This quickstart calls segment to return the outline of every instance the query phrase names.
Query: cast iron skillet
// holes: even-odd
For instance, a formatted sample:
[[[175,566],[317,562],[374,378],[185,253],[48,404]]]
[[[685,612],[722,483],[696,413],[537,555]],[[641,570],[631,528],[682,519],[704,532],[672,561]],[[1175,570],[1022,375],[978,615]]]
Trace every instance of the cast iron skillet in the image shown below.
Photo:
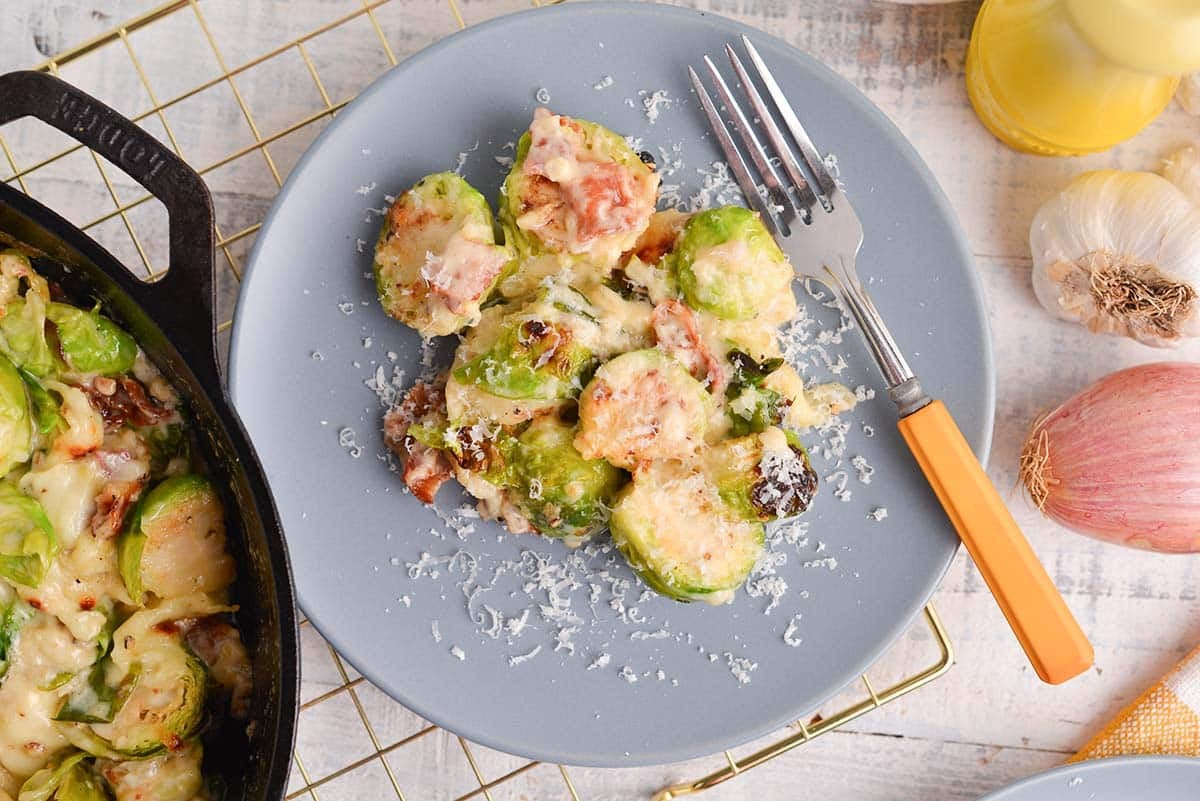
[[[34,258],[38,271],[59,282],[72,301],[85,306],[99,300],[106,313],[134,335],[144,350],[184,397],[203,455],[227,508],[230,544],[240,569],[234,597],[239,606],[238,624],[253,658],[255,688],[252,721],[243,737],[240,727],[226,727],[233,735],[207,744],[206,767],[224,778],[231,800],[258,801],[281,799],[285,793],[296,722],[298,685],[297,628],[291,572],[278,517],[259,461],[222,387],[215,348],[213,271],[214,231],[211,198],[200,176],[138,126],[67,83],[41,72],[17,72],[0,76],[0,124],[30,115],[43,120],[109,159],[165,204],[169,214],[169,270],[160,280],[149,284],[130,274],[112,255],[67,221],[10,186],[0,183],[0,247],[16,244],[43,255]]]

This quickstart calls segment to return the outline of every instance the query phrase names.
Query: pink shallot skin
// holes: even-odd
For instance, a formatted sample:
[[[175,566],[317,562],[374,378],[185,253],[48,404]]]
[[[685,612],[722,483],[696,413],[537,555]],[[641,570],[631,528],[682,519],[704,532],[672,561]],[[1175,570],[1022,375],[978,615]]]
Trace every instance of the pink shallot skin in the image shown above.
[[[1083,534],[1123,545],[1162,552],[1187,553],[1200,551],[1200,364],[1165,362],[1132,367],[1106,376],[1047,415],[1030,434],[1030,446],[1041,440],[1047,459],[1042,471],[1047,484],[1043,513],[1063,525]]]

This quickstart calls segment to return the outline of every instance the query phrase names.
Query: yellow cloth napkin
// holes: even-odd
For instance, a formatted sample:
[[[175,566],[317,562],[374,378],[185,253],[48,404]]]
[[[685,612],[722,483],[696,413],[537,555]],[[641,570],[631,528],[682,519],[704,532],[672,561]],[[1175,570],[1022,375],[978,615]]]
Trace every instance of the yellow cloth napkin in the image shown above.
[[[1200,756],[1200,647],[1197,647],[1167,675],[1124,709],[1073,757],[1070,762],[1129,755],[1158,754]]]

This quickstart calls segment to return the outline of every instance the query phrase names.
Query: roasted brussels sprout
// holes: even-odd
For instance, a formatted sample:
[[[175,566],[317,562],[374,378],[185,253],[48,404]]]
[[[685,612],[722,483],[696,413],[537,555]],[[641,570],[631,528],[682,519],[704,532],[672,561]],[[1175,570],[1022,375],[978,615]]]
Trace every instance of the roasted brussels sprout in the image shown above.
[[[58,543],[55,533],[41,505],[38,501],[23,494],[18,488],[7,482],[0,482],[0,576],[16,584],[31,588],[38,588],[58,551]]]
[[[133,613],[114,633],[107,674],[110,686],[117,688],[117,707],[111,721],[87,724],[62,724],[64,733],[78,747],[96,756],[117,759],[146,757],[177,750],[197,732],[203,720],[208,686],[208,677],[204,664],[185,646],[183,621],[230,611],[230,607],[216,604],[202,592],[161,602]]]
[[[121,699],[118,709],[110,722],[96,722],[91,724],[92,731],[109,744],[116,753],[131,757],[146,757],[177,749],[197,732],[203,720],[208,677],[204,665],[179,642],[177,636],[158,635],[150,646],[141,648],[140,659],[122,679],[119,692]]]
[[[96,773],[89,755],[82,752],[75,752],[49,765],[31,776],[21,787],[17,801],[109,801],[110,797],[103,781]]]
[[[203,757],[203,748],[199,742],[190,742],[178,750],[147,759],[121,761],[97,760],[96,767],[109,784],[116,801],[199,801],[204,785],[201,769]]]
[[[606,525],[613,496],[624,481],[623,473],[602,459],[585,459],[574,447],[575,428],[551,416],[536,419],[520,436],[512,458],[513,474],[511,497],[540,533],[565,540],[569,545],[578,545],[587,537]]]
[[[773,325],[782,324],[794,315],[796,307],[791,285],[794,275],[792,267],[756,214],[742,207],[727,206],[700,212],[688,220],[669,259],[672,272],[688,305],[726,319],[760,319]]]
[[[586,256],[588,261],[604,272],[615,264],[621,253],[632,248],[648,224],[655,207],[659,178],[651,166],[644,163],[622,137],[596,123],[559,116],[539,107],[528,130],[518,142],[513,166],[503,186],[499,216],[508,240],[522,258],[550,252]]]
[[[25,383],[19,371],[8,358],[0,354],[0,476],[5,475],[14,467],[29,460],[34,443],[34,422],[31,418],[30,397]]]
[[[35,613],[32,607],[17,597],[12,590],[0,581],[0,679],[3,678],[8,669],[10,653],[18,638],[22,629],[33,617]]]
[[[510,400],[563,400],[577,396],[583,385],[583,377],[595,362],[593,351],[585,343],[589,332],[598,329],[587,299],[574,290],[557,284],[542,289],[535,297],[498,321],[496,325],[474,332],[465,344],[469,351],[480,351],[452,371],[458,382],[473,384],[490,394]]]
[[[375,249],[374,272],[380,302],[388,315],[407,324],[426,337],[450,334],[479,321],[480,308],[512,258],[508,248],[495,244],[492,212],[483,196],[458,175],[448,172],[428,175],[398,197],[389,210]]]
[[[60,348],[70,368],[76,372],[109,375],[124,373],[132,368],[137,355],[138,347],[135,340],[113,322],[99,313],[98,308],[88,311],[67,304],[52,302],[46,306],[46,316],[56,327]]]
[[[817,490],[818,479],[810,464],[807,453],[795,434],[770,426],[759,433],[722,442],[705,453],[702,469],[714,484],[723,499],[745,517],[765,522],[800,514],[807,509]]]
[[[752,570],[761,553],[764,540],[764,525],[727,501],[716,484],[696,464],[665,460],[652,462],[635,471],[632,483],[619,494],[609,523],[614,543],[649,587],[666,596],[682,601],[702,600],[714,604],[727,603]]]
[[[620,355],[600,367],[579,399],[579,432],[574,441],[575,447],[585,459],[604,458],[618,467],[631,468],[644,460],[682,458],[692,454],[702,444],[712,410],[712,402],[707,391],[681,364],[660,350],[646,349]]]
[[[46,313],[50,298],[48,283],[34,271],[27,257],[14,250],[0,251],[0,296],[3,300],[3,314],[0,318],[0,349],[17,365],[40,377],[55,374],[62,366],[48,342],[46,334]],[[24,295],[19,294],[22,284],[27,287]]]
[[[132,600],[140,605],[148,591],[160,598],[180,597],[195,592],[217,592],[229,586],[236,576],[233,558],[226,552],[223,508],[214,489],[208,480],[198,475],[190,474],[167,478],[144,496],[118,541],[118,558],[120,573]]]

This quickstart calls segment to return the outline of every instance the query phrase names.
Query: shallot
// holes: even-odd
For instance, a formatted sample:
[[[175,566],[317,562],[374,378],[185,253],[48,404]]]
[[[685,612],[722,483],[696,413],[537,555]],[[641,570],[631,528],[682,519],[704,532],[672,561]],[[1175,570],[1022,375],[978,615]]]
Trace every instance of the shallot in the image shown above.
[[[1110,542],[1162,552],[1200,552],[1200,363],[1164,362],[1128,368],[1106,376],[1036,421],[1021,453],[1020,479],[1037,507],[1050,518],[1072,530]]]

